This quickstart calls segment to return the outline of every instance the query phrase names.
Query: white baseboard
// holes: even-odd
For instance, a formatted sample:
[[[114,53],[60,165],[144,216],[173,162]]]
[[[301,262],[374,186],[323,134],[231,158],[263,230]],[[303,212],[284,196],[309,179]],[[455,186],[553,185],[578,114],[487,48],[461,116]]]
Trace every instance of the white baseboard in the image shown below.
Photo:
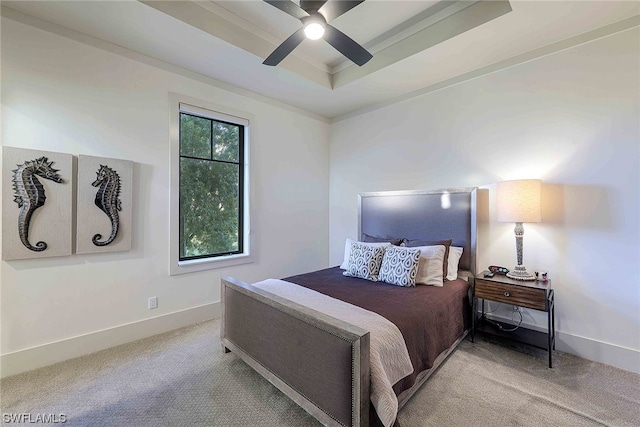
[[[580,357],[609,365],[625,370],[640,374],[640,351],[576,335],[566,333],[559,331],[557,332],[556,347],[557,350],[576,355]]]
[[[220,301],[166,314],[151,318],[49,343],[1,355],[0,360],[0,378],[6,377],[63,361],[143,338],[166,332],[220,316],[221,310]]]
[[[568,353],[590,360],[606,364],[625,370],[640,374],[640,351],[593,339],[556,330],[556,350]],[[492,315],[488,315],[487,317],[503,322],[512,323],[511,318],[507,317]],[[541,331],[546,331],[546,329],[536,325],[523,322],[522,326],[531,329]]]

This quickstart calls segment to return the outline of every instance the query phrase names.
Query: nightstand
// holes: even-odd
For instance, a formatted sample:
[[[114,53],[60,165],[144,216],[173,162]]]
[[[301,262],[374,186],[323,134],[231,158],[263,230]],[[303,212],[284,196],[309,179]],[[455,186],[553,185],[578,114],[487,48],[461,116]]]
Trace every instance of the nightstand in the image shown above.
[[[475,339],[475,330],[511,339],[530,345],[547,350],[549,357],[549,368],[552,368],[552,352],[555,348],[555,328],[554,293],[549,280],[545,282],[515,280],[497,274],[490,278],[480,274],[475,277],[472,310],[472,343]],[[485,300],[498,302],[546,312],[548,323],[546,332],[535,331],[521,326],[513,331],[506,331],[495,325],[499,324],[505,329],[511,329],[514,325],[502,322],[488,321],[486,317],[485,306]],[[482,299],[481,315],[478,319],[477,306],[478,299]]]

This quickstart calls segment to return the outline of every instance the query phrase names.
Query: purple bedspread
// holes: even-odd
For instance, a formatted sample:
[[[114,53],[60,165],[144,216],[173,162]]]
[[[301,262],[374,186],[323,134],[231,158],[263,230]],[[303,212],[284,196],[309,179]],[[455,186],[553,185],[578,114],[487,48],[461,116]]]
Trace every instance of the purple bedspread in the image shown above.
[[[469,283],[461,279],[445,283],[443,287],[420,285],[413,287],[401,287],[379,282],[374,282],[362,279],[344,276],[339,266],[310,273],[284,278],[286,280],[379,314],[394,323],[402,333],[414,368],[414,372],[396,383],[393,388],[397,395],[413,386],[419,373],[432,367],[437,356],[452,345],[470,326],[470,306],[468,297]]]

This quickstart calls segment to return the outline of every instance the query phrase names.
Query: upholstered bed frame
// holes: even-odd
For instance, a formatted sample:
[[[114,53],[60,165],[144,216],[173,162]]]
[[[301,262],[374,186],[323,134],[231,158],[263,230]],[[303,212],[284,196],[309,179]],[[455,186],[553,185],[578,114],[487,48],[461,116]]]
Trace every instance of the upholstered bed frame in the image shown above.
[[[224,350],[233,352],[323,424],[331,426],[369,426],[370,395],[369,332],[232,278],[227,277],[221,280],[222,317],[221,328],[221,342]],[[446,190],[363,193],[359,194],[359,213],[358,224],[359,238],[363,233],[379,237],[402,237],[427,240],[453,239],[452,245],[464,247],[459,274],[472,282],[475,271],[476,249],[476,188]],[[398,396],[399,408],[406,402],[466,336],[466,331],[451,347],[440,354],[432,368],[419,374],[415,385]]]

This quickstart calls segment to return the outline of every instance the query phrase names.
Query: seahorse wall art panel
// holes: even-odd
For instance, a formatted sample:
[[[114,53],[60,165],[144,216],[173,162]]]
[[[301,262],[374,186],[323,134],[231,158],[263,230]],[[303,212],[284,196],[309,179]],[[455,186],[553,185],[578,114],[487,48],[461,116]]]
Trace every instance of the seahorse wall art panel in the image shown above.
[[[3,176],[2,183],[2,259],[12,260],[72,255],[73,156],[69,154],[19,148],[4,146],[3,150],[2,171]]]
[[[131,249],[132,227],[132,196],[133,162],[125,160],[79,155],[78,160],[77,185],[77,218],[76,253],[81,254],[105,252],[126,251]]]

